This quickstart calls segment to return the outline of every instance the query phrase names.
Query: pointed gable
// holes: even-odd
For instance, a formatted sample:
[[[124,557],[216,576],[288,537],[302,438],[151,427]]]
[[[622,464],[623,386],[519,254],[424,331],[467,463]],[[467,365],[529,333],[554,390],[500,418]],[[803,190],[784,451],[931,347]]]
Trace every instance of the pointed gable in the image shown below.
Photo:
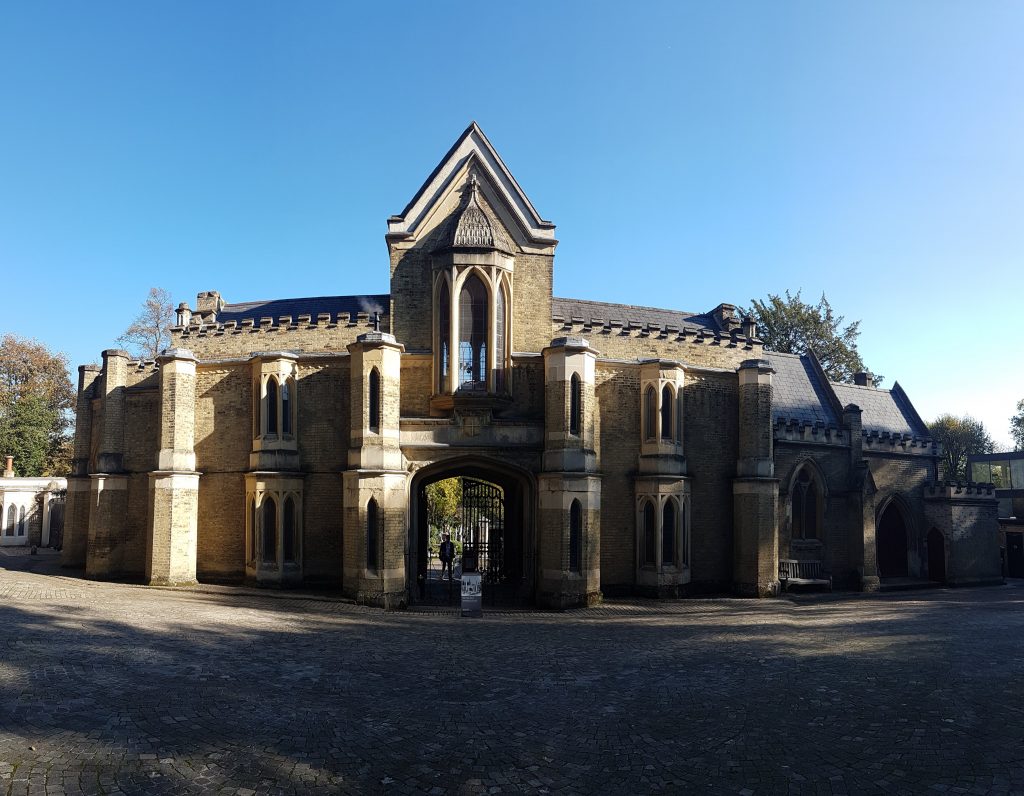
[[[453,199],[457,203],[461,196],[461,189],[473,174],[479,181],[479,189],[486,204],[497,216],[501,224],[524,250],[540,251],[552,249],[557,243],[554,235],[555,225],[541,217],[478,125],[473,121],[437,166],[402,212],[388,219],[388,239],[394,242],[422,237],[427,231],[443,221],[450,212]]]

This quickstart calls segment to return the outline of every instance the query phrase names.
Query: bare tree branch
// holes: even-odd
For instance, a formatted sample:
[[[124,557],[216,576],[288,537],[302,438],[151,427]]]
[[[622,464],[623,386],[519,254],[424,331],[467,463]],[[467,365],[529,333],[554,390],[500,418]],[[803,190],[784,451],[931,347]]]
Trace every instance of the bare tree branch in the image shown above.
[[[128,347],[132,353],[143,359],[155,359],[170,343],[170,331],[174,321],[174,312],[169,292],[162,288],[150,288],[148,296],[139,315],[117,340]]]

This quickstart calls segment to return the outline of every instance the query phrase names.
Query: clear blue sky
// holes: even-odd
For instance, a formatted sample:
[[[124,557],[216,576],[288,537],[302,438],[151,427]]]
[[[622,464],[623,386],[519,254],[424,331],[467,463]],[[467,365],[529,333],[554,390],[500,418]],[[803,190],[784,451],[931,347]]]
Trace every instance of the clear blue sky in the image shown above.
[[[74,364],[96,360],[132,320],[151,285],[168,288],[177,302],[215,288],[229,301],[388,290],[384,220],[400,210],[469,121],[476,118],[543,216],[558,224],[555,294],[700,311],[792,289],[813,300],[824,291],[841,314],[862,321],[861,350],[870,368],[902,383],[926,420],[944,411],[976,414],[1002,444],[1008,444],[1008,418],[1024,394],[1021,305],[1024,277],[1024,4],[939,2],[471,3],[37,2],[4,4],[0,12],[0,281],[6,297],[1,330],[31,336],[68,353]]]

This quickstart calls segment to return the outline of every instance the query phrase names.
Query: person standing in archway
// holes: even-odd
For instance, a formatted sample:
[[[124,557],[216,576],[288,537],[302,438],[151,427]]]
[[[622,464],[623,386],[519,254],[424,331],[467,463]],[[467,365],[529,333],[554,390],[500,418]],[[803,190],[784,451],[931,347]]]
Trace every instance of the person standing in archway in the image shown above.
[[[442,565],[441,580],[445,580],[445,571],[447,570],[448,576],[448,580],[452,580],[452,566],[455,553],[455,546],[450,538],[450,534],[445,533],[439,551],[439,557]]]

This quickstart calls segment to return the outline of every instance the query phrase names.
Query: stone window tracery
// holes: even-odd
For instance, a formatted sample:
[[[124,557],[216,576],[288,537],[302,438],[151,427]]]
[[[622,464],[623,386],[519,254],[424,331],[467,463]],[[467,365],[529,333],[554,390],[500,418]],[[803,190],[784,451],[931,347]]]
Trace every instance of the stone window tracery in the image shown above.
[[[277,510],[274,498],[264,498],[262,516],[262,529],[261,560],[265,563],[270,563],[276,561],[277,543]]]
[[[292,496],[288,496],[285,501],[283,512],[282,535],[282,558],[284,562],[294,562],[296,559],[296,530],[295,526],[296,518],[296,513],[295,502]]]
[[[459,309],[459,366],[458,385],[459,389],[478,390],[486,389],[487,360],[488,308],[487,290],[477,275],[471,274],[465,281],[460,292]]]
[[[583,517],[582,507],[579,500],[574,499],[571,504],[570,509],[569,559],[569,572],[579,573],[581,571],[582,557]]]
[[[657,395],[653,386],[648,386],[645,392],[644,409],[645,421],[645,439],[649,441],[655,440],[657,436],[657,431],[656,427],[657,421]]]
[[[473,266],[465,270],[439,271],[435,277],[435,351],[434,364],[438,394],[475,393],[507,393],[509,387],[508,368],[510,353],[510,276],[498,267],[486,268]]]
[[[370,372],[368,382],[368,395],[369,409],[368,414],[370,431],[377,433],[380,431],[381,401],[381,379],[379,370],[375,367]]]
[[[301,479],[272,477],[265,478],[250,473],[246,497],[247,503],[245,548],[247,561],[246,566],[248,575],[260,582],[282,583],[301,579],[301,562],[302,548]]]
[[[820,539],[819,488],[808,467],[804,466],[799,472],[793,488],[791,512],[792,526],[792,539],[814,540]]]
[[[689,544],[687,522],[687,498],[674,487],[669,491],[658,491],[655,486],[653,492],[639,495],[637,511],[637,530],[638,560],[641,570],[664,572],[681,572],[689,566]]]
[[[670,498],[665,501],[663,511],[662,534],[662,565],[675,565],[676,561],[677,514],[675,502]]]
[[[653,502],[648,500],[644,502],[642,514],[642,528],[643,550],[642,562],[643,566],[657,566],[657,537],[656,512]]]
[[[673,407],[674,395],[671,387],[667,384],[662,388],[661,403],[661,439],[667,441],[673,439],[673,422],[674,414]]]
[[[379,529],[379,513],[377,501],[371,497],[367,504],[366,513],[366,569],[372,572],[377,572],[379,564],[379,547],[378,543]]]
[[[569,433],[576,436],[580,435],[582,427],[582,381],[577,373],[573,373],[570,382],[570,408]]]

